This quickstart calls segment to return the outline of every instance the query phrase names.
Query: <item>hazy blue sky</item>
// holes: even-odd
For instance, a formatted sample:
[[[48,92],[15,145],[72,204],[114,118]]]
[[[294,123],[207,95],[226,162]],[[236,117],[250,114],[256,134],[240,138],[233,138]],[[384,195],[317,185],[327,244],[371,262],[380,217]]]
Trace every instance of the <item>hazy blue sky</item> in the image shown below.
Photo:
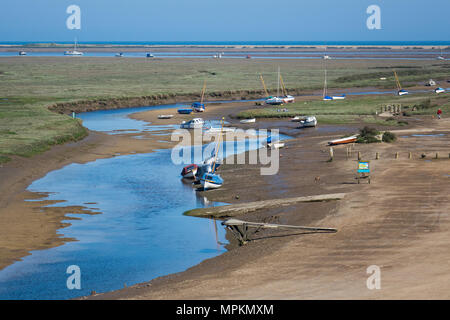
[[[0,6],[0,41],[72,41],[76,36],[79,41],[255,41],[275,40],[284,41],[392,41],[450,40],[450,0],[267,0],[124,0],[120,1],[102,0],[2,0]],[[371,3],[381,6],[382,30],[368,30],[366,26],[367,15],[366,10]],[[71,3],[81,7],[82,16],[81,30],[67,30],[66,25],[67,14],[66,9]]]

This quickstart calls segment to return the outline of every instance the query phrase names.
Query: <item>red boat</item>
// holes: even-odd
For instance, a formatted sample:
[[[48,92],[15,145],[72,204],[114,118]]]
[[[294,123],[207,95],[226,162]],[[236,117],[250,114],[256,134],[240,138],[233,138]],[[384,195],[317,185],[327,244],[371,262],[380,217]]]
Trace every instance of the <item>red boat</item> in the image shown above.
[[[357,142],[356,141],[358,137],[355,135],[356,136],[352,136],[344,138],[333,140],[327,143],[330,145],[335,145],[351,143]]]
[[[197,174],[198,167],[196,164],[192,164],[183,168],[181,174],[183,177],[184,178],[195,178],[196,172]]]

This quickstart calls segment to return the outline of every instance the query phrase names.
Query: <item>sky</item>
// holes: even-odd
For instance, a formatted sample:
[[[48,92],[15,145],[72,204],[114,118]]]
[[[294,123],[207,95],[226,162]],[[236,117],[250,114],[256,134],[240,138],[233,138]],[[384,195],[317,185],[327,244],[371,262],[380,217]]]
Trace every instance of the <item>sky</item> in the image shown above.
[[[88,41],[280,41],[450,41],[450,0],[253,0],[108,0],[2,0],[0,4],[0,42],[13,41],[73,41],[76,37],[79,42]],[[66,11],[67,7],[74,4],[81,8],[81,29],[69,30],[65,24],[69,15]],[[381,29],[368,30],[366,21],[369,16],[366,11],[370,5],[379,5],[381,12]]]

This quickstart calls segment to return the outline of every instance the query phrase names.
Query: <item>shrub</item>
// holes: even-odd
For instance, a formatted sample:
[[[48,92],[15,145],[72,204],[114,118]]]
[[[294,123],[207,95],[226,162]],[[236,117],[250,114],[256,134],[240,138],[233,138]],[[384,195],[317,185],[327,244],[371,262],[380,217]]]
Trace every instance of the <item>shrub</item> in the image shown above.
[[[370,128],[372,127],[365,126],[364,128],[360,130],[360,134],[357,140],[357,143],[373,143],[380,142],[380,140],[376,137],[381,133],[374,128]]]
[[[388,143],[390,143],[396,141],[397,138],[395,134],[391,132],[388,131],[384,132],[384,133],[382,137],[382,141]]]

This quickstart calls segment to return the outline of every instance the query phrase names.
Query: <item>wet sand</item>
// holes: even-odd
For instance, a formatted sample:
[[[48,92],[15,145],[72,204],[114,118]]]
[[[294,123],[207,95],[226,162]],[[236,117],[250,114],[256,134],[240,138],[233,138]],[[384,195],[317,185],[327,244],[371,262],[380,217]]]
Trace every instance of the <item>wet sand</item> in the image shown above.
[[[321,132],[317,129],[298,133],[296,138],[286,142],[287,148],[281,150],[280,171],[276,176],[260,176],[257,167],[245,165],[223,165],[220,172],[226,183],[221,189],[202,193],[211,200],[235,203],[337,192],[344,192],[348,194],[344,200],[335,202],[304,203],[292,206],[259,210],[236,218],[250,221],[338,228],[337,234],[307,234],[295,232],[266,231],[257,233],[249,244],[239,247],[230,235],[230,251],[218,257],[206,261],[184,272],[171,275],[111,293],[88,297],[92,299],[395,299],[446,299],[450,297],[446,284],[450,279],[447,273],[450,261],[447,244],[450,239],[449,213],[450,205],[448,201],[450,168],[449,149],[450,120],[423,119],[420,126],[398,131],[400,138],[395,144],[356,145],[349,160],[346,155],[346,146],[335,147],[335,160],[329,163],[326,142],[332,137],[350,129]],[[356,155],[359,150],[364,158],[371,161],[372,183],[355,183]],[[366,270],[371,264],[381,267],[382,290],[368,290],[366,286],[367,275]],[[438,137],[402,137],[416,131],[446,134]],[[442,159],[432,159],[437,151]],[[380,160],[375,160],[375,152],[380,153]],[[285,122],[285,130],[289,131],[290,123]],[[395,152],[399,152],[399,158],[395,159]],[[408,159],[410,151],[414,159]],[[423,160],[420,154],[427,154]]]

